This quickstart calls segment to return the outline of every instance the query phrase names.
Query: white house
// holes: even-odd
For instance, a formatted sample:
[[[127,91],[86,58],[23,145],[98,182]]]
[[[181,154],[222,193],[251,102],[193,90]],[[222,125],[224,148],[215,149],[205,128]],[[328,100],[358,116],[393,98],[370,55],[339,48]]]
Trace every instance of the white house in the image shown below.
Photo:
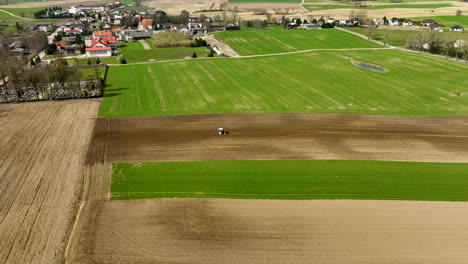
[[[334,23],[335,23],[335,20],[332,18],[328,18],[327,21],[327,23],[331,23],[329,24]]]
[[[403,22],[403,26],[413,26],[413,22],[410,20],[406,20]]]
[[[449,28],[451,29],[449,30],[454,31],[464,31],[464,28],[458,25],[456,25]]]
[[[86,48],[85,50],[87,58],[88,57],[111,57],[112,55],[112,51],[111,47],[93,47],[91,48]]]
[[[396,18],[392,18],[394,19],[388,20],[388,24],[392,26],[399,26],[400,24],[400,20]]]

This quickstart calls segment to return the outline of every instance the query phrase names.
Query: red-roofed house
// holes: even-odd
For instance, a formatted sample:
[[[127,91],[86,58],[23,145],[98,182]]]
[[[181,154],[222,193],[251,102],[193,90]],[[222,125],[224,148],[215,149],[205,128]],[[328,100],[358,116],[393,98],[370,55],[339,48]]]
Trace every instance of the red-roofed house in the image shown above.
[[[106,37],[112,37],[112,32],[108,30],[105,30],[101,31],[95,31],[93,34],[93,38]]]
[[[54,42],[55,46],[56,44],[57,50],[65,50],[66,43],[64,42],[66,41],[63,41],[59,42]]]
[[[89,47],[104,47],[108,46],[115,50],[116,47],[117,39],[114,37],[103,37],[99,38],[96,38],[91,40]]]
[[[151,29],[149,30],[153,29],[153,19],[142,19],[138,26],[138,29],[140,30]]]

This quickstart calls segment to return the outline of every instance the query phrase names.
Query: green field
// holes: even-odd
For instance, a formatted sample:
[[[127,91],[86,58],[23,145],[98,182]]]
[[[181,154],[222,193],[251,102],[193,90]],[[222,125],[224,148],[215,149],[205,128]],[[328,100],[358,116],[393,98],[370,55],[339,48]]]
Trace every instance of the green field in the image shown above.
[[[1,9],[22,17],[27,18],[34,18],[34,13],[43,9],[44,8],[0,8]],[[20,20],[20,18],[17,18],[13,17],[15,21],[16,20]],[[8,15],[3,12],[0,12],[0,14],[2,13],[6,15]]]
[[[275,27],[269,27],[263,30],[259,30],[248,28],[243,28],[239,31],[228,31],[216,33],[216,36],[223,40],[239,54],[244,55],[269,54],[312,49],[330,49],[353,48],[364,48],[381,47],[358,37],[336,29],[304,30],[287,30],[275,25]]]
[[[380,9],[401,8],[436,8],[449,7],[453,6],[452,4],[442,3],[440,4],[402,4],[380,5],[376,5],[369,7],[357,7],[354,5],[332,5],[334,4],[326,5],[304,5],[305,8],[312,11],[322,10],[337,9],[347,8],[354,9]]]
[[[371,37],[376,40],[381,41],[385,41],[386,43],[394,46],[403,47],[406,39],[408,35],[414,34],[418,31],[402,30],[394,29],[396,30],[386,29],[377,29],[373,31],[373,32]],[[437,34],[440,41],[468,40],[468,32],[434,32],[434,34]],[[348,30],[365,35],[365,28],[348,28]]]
[[[199,47],[191,48],[193,47],[170,48],[154,48],[150,50],[145,50],[140,42],[133,42],[129,43],[124,43],[120,45],[119,51],[124,57],[127,61],[127,63],[146,62],[150,59],[154,59],[157,61],[168,60],[183,59],[186,57],[192,57],[193,52],[197,53],[197,57],[207,57],[209,53],[207,49],[203,47]],[[152,46],[151,40],[147,42]]]
[[[465,16],[442,16],[426,17],[422,17],[410,18],[411,20],[416,21],[421,21],[425,19],[429,19],[429,18],[433,19],[439,24],[445,25],[446,27],[450,27],[455,25],[459,25],[465,28],[466,30],[468,27],[468,15],[463,15]]]
[[[385,200],[468,201],[468,164],[399,162],[377,161],[329,160],[276,160],[274,161],[214,161],[147,163],[121,163],[113,164],[113,172],[111,188],[111,199],[117,200],[174,197],[269,199],[362,199]]]
[[[105,97],[101,104],[99,116],[129,116],[181,114],[223,113],[306,112],[360,113],[369,114],[438,115],[468,114],[468,96],[451,97],[453,91],[467,92],[467,79],[468,65],[429,56],[386,49],[381,50],[337,51],[323,51],[252,58],[226,58],[200,59],[142,65],[126,65],[110,67],[106,79]],[[376,73],[352,65],[351,60],[377,65],[387,69],[388,73]]]

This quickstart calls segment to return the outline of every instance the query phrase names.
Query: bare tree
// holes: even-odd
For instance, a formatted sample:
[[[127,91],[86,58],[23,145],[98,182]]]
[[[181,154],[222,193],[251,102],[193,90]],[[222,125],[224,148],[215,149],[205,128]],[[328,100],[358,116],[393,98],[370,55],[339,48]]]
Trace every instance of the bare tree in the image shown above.
[[[457,11],[456,9],[456,16],[462,16],[462,10],[458,9]]]

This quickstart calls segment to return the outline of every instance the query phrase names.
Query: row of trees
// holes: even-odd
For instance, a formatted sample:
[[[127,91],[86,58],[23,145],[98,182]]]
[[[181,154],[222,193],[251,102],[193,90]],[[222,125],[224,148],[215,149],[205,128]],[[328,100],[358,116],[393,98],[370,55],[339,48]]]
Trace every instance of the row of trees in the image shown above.
[[[404,44],[405,48],[414,50],[422,52],[426,51],[433,54],[438,54],[443,55],[447,57],[452,57],[456,59],[461,59],[468,62],[468,45],[467,41],[462,41],[458,40],[454,41],[439,41],[439,36],[438,32],[430,30],[423,30],[413,34],[408,35],[406,39]]]
[[[11,102],[41,100],[88,97],[101,95],[102,85],[101,71],[96,67],[93,68],[94,72],[87,76],[83,76],[82,72],[78,66],[69,66],[66,61],[62,59],[56,60],[53,63],[46,66],[28,66],[26,58],[10,56],[8,51],[0,51],[0,60],[5,63],[0,63],[0,102]]]

